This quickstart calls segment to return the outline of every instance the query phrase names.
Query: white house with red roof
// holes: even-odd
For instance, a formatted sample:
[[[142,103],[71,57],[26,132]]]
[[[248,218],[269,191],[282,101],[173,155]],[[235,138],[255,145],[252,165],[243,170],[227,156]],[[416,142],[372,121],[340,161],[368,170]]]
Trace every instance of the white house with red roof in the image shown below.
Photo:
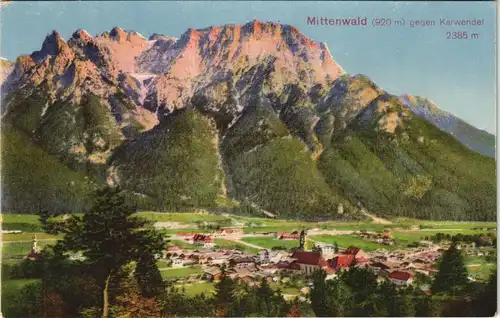
[[[292,232],[277,232],[276,237],[277,239],[284,240],[296,240],[300,239],[300,233],[296,231]]]
[[[414,275],[408,272],[400,271],[394,271],[389,274],[389,280],[396,285],[401,286],[405,286],[409,285],[413,282],[414,276]]]
[[[32,245],[30,253],[26,256],[25,255],[24,259],[32,260],[36,260],[40,257],[39,256],[40,249],[38,248],[36,234],[34,237],[33,235]]]
[[[356,260],[359,264],[360,259],[362,261],[367,261],[369,258],[369,256],[361,249],[357,247],[351,246],[344,250],[342,254],[345,255],[352,255]]]
[[[346,269],[351,265],[354,260],[354,255],[339,255],[328,261],[330,267],[337,271],[339,270]]]
[[[202,234],[194,234],[193,236],[185,240],[192,244],[197,245],[201,245],[205,248],[210,248],[214,246],[215,245],[213,240],[211,236]]]
[[[300,270],[301,273],[308,275],[312,274],[315,270],[324,269],[327,273],[332,274],[332,270],[328,263],[319,252],[305,251],[298,251],[293,253],[291,257],[295,260],[290,264],[289,268],[293,270]]]

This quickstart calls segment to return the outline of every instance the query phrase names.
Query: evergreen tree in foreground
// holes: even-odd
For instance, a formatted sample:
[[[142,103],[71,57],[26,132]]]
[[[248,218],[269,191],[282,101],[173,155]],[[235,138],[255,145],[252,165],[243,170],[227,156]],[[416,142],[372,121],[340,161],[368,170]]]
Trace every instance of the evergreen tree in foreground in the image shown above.
[[[110,305],[110,284],[113,284],[113,279],[118,277],[122,267],[134,261],[139,263],[138,278],[142,290],[150,295],[155,291],[144,289],[144,282],[154,281],[156,287],[158,279],[156,264],[154,264],[154,255],[161,252],[165,245],[162,235],[157,232],[147,220],[134,216],[135,209],[127,203],[126,194],[118,188],[107,187],[101,190],[97,191],[95,201],[92,208],[82,217],[73,215],[67,220],[52,219],[50,213],[41,213],[41,222],[46,232],[52,234],[64,234],[63,240],[58,241],[56,248],[63,252],[70,252],[77,251],[82,252],[86,259],[92,276],[96,279],[102,290],[102,317],[108,317]]]
[[[466,286],[468,282],[468,275],[461,252],[454,242],[449,249],[444,253],[438,267],[439,270],[432,285],[432,289],[433,293],[444,293],[449,292],[454,295],[459,290]]]
[[[233,315],[233,311],[236,300],[236,283],[226,274],[225,267],[222,270],[222,276],[219,282],[215,285],[216,292],[214,301],[216,310],[216,316],[221,317],[229,317]]]
[[[492,317],[497,311],[497,272],[496,267],[490,277],[487,284],[481,292],[477,296],[473,303],[474,314],[477,316]]]

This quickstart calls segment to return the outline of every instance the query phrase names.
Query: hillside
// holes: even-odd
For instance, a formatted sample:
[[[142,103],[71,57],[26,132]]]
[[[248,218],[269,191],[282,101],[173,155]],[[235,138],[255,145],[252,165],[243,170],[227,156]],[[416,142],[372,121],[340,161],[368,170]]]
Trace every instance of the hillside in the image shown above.
[[[437,127],[455,137],[470,149],[493,158],[495,157],[495,136],[472,126],[454,115],[440,109],[433,103],[427,99],[410,95],[400,96],[401,103],[403,103],[418,115],[429,121]]]
[[[399,216],[443,220],[496,220],[496,175],[491,136],[440,110],[426,99],[394,96],[363,75],[349,75],[334,60],[325,44],[309,39],[292,26],[252,21],[244,25],[228,25],[197,30],[189,29],[178,39],[157,34],[147,39],[136,33],[116,28],[95,37],[80,29],[66,42],[55,30],[44,41],[40,50],[18,58],[2,79],[2,125],[8,127],[3,152],[3,179],[5,211],[21,213],[35,212],[41,204],[50,209],[74,211],[85,210],[85,204],[74,201],[85,196],[89,188],[107,183],[127,189],[140,208],[161,211],[183,211],[196,208],[233,212],[236,207],[254,207],[250,211],[266,210],[282,218],[319,219],[354,219],[362,217],[361,208],[383,217]],[[35,152],[42,159],[35,163],[22,155]],[[35,191],[41,186],[40,195],[28,196],[21,194],[26,188]],[[76,189],[63,186],[74,181]]]

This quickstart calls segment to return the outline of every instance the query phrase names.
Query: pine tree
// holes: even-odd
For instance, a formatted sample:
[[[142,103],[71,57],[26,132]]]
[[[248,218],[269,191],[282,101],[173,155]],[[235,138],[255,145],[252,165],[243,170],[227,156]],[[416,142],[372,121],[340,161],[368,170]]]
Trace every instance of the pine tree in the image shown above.
[[[461,252],[454,243],[443,255],[438,267],[439,270],[433,283],[432,288],[433,293],[450,292],[454,295],[459,290],[466,286],[468,282],[468,275]]]
[[[233,308],[236,301],[236,283],[228,276],[224,270],[222,273],[222,277],[215,287],[216,291],[214,301],[216,309],[216,313],[218,317],[227,317],[232,316],[233,312]]]
[[[310,294],[311,302],[311,306],[316,316],[321,317],[327,317],[331,316],[328,309],[328,291],[326,287],[326,283],[325,280],[326,276],[326,272],[322,270],[318,270],[313,273],[312,277],[313,283],[313,287]]]
[[[334,242],[334,251],[335,253],[339,253],[339,247],[337,243],[338,242]]]
[[[272,299],[274,292],[269,285],[269,284],[266,279],[267,278],[262,278],[261,284],[260,285],[257,289],[257,295],[260,301],[259,300],[259,305],[262,304],[263,308],[259,311],[264,315],[269,316],[273,316],[271,315],[272,309]]]
[[[417,297],[417,301],[415,305],[415,310],[416,308],[415,315],[418,317],[440,317],[441,315],[441,304],[439,300],[437,299],[432,298],[432,296],[426,296],[422,297],[422,296],[418,298]]]
[[[492,273],[486,285],[473,302],[474,312],[477,316],[486,317],[492,317],[497,310],[497,273],[496,268]]]
[[[402,292],[398,298],[395,303],[395,309],[394,316],[399,317],[414,317],[416,312],[413,300],[410,294],[406,292]]]
[[[159,253],[164,249],[164,243],[162,235],[157,232],[147,220],[134,216],[135,208],[128,203],[126,193],[118,188],[107,187],[97,191],[93,207],[81,218],[73,214],[68,220],[54,220],[49,213],[45,212],[40,214],[40,219],[45,231],[52,234],[64,234],[64,238],[57,243],[55,249],[62,252],[71,251],[81,251],[85,257],[92,274],[100,284],[102,291],[102,318],[108,317],[110,305],[109,293],[110,287],[113,283],[113,279],[119,276],[121,268],[133,261],[139,261],[144,254],[142,251],[147,251],[152,255]]]
[[[146,254],[141,257],[137,263],[135,274],[140,291],[142,296],[147,297],[152,297],[157,296],[162,293],[165,289],[165,285],[163,279],[159,270],[156,264],[156,261],[153,255]]]

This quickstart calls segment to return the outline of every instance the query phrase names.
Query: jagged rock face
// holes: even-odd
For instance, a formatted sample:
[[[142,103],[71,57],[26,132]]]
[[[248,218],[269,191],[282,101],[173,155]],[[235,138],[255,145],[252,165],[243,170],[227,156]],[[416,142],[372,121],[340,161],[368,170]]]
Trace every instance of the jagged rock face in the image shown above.
[[[335,62],[325,45],[311,40],[291,26],[253,21],[243,25],[228,25],[197,30],[189,29],[178,39],[156,34],[147,39],[138,33],[116,28],[95,37],[78,29],[67,42],[55,31],[46,37],[40,50],[18,58],[15,64],[2,60],[2,125],[11,134],[18,134],[28,139],[29,151],[14,143],[9,147],[28,153],[40,153],[51,169],[65,171],[52,188],[64,187],[66,181],[80,184],[78,194],[104,183],[124,186],[141,207],[158,210],[180,210],[200,207],[221,209],[234,206],[234,200],[259,211],[266,210],[278,216],[308,218],[356,218],[358,202],[380,214],[408,216],[406,211],[423,210],[422,217],[438,219],[491,219],[494,214],[491,191],[494,173],[481,171],[474,175],[459,161],[452,175],[445,169],[448,152],[472,165],[481,165],[494,170],[494,161],[472,154],[426,121],[451,134],[473,149],[467,137],[476,129],[440,110],[427,100],[405,96],[398,98],[381,89],[365,75],[350,76]],[[5,183],[5,189],[30,188],[29,178],[16,179],[18,174],[11,174]],[[37,204],[20,204],[17,196],[9,196],[7,211],[20,206],[29,210]],[[76,196],[71,187],[65,187],[65,197],[74,201]],[[53,199],[55,210],[68,206]],[[482,135],[475,142],[480,144],[490,139]],[[337,211],[340,203],[344,208],[340,216]],[[394,194],[409,193],[403,199]],[[475,194],[466,198],[472,188]],[[16,158],[8,161],[15,166]]]

